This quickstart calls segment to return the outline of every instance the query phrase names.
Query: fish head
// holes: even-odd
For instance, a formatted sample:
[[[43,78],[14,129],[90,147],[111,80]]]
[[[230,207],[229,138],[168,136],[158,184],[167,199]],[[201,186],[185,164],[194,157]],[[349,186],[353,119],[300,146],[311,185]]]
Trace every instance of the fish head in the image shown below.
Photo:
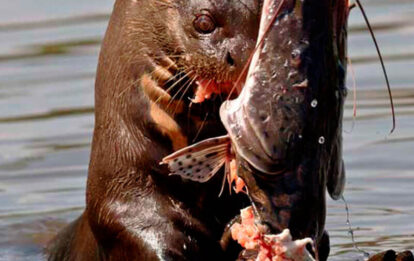
[[[303,19],[300,5],[295,5],[293,9],[286,8],[270,28],[266,36],[265,31],[269,26],[269,22],[277,9],[278,1],[266,5],[265,0],[259,33],[257,49],[249,68],[248,76],[242,91],[237,99],[225,102],[221,107],[220,114],[223,123],[231,136],[237,152],[258,170],[269,174],[278,173],[282,167],[286,164],[292,153],[296,151],[295,146],[302,137],[305,123],[306,109],[305,105],[307,84],[306,68],[302,60],[306,59],[304,53],[309,46],[308,35],[303,29]],[[263,42],[259,43],[262,37],[264,37]]]
[[[346,70],[346,52],[348,0],[308,0],[286,1],[283,5],[281,0],[264,0],[258,39],[257,49],[251,62],[244,87],[238,98],[223,103],[220,110],[220,117],[231,138],[235,152],[240,162],[239,169],[248,189],[253,203],[257,205],[259,215],[276,232],[288,226],[295,238],[309,236],[318,240],[322,238],[325,216],[325,196],[326,186],[333,197],[339,197],[343,190],[344,176],[342,161],[342,124],[343,105],[346,94],[345,80]],[[281,11],[275,15],[280,5]],[[272,16],[277,17],[273,23]]]

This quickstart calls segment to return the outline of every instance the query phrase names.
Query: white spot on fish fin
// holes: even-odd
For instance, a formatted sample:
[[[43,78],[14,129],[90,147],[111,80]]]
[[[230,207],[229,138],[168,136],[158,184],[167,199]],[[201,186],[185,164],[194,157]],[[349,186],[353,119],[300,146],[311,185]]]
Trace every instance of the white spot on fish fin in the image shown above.
[[[212,178],[222,166],[225,163],[230,144],[230,139],[227,135],[225,136],[208,139],[182,149],[166,157],[162,160],[162,164],[168,164],[169,170],[171,171],[171,175],[178,175],[185,179],[188,179],[199,182],[206,182]]]

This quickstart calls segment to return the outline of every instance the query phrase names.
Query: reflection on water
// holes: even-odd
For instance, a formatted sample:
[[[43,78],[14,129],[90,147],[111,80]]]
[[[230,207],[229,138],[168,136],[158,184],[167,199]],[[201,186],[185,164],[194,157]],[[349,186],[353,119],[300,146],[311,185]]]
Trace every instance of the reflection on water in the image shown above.
[[[39,0],[35,1],[14,0],[3,4],[0,22],[0,118],[0,260],[42,260],[41,248],[56,232],[79,214],[84,207],[84,193],[93,124],[93,85],[99,47],[112,6],[112,0],[62,1]],[[413,188],[414,180],[414,86],[414,2],[410,0],[364,0],[366,7],[382,49],[393,87],[397,113],[398,128],[393,135],[388,136],[391,126],[389,103],[383,78],[374,47],[358,10],[353,11],[350,23],[350,53],[356,74],[358,115],[353,128],[352,104],[352,90],[346,106],[344,129],[344,148],[348,179],[345,196],[351,208],[351,219],[358,244],[364,250],[372,252],[393,248],[398,250],[414,248],[414,192]],[[330,260],[358,260],[363,256],[355,250],[347,230],[346,217],[343,203],[329,200],[327,227],[331,236],[332,247]]]

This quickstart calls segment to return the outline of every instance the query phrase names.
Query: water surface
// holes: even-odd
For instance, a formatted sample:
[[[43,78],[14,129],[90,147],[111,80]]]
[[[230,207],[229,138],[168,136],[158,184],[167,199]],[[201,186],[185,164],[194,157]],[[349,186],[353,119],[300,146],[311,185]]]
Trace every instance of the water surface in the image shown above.
[[[0,260],[42,260],[42,249],[56,232],[80,214],[85,204],[84,196],[93,125],[93,85],[99,47],[112,6],[112,0],[67,1],[59,0],[13,0],[2,4],[0,20]],[[345,196],[350,206],[351,221],[355,231],[355,238],[360,248],[371,253],[391,248],[398,250],[414,249],[414,40],[414,2],[410,0],[365,0],[366,9],[371,19],[384,55],[393,89],[396,106],[398,128],[390,137],[391,120],[388,99],[383,78],[374,47],[358,10],[353,10],[350,23],[349,51],[357,84],[357,117],[354,123],[352,115],[352,79],[347,80],[350,90],[345,115],[344,151],[348,178]],[[359,260],[363,256],[353,246],[347,227],[344,203],[328,200],[327,228],[331,236],[331,260]]]

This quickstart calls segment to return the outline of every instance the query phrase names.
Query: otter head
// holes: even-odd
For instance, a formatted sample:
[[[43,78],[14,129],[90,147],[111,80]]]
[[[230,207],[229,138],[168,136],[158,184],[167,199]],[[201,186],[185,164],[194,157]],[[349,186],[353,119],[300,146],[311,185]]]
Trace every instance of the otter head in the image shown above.
[[[220,122],[218,112],[221,102],[226,98],[243,69],[256,42],[260,12],[260,1],[246,0],[213,0],[209,1],[199,0],[186,1],[182,0],[174,1],[163,0],[155,1],[130,1],[117,2],[119,12],[125,17],[119,21],[122,29],[118,37],[112,40],[117,42],[119,53],[115,55],[125,69],[123,75],[128,74],[129,84],[118,90],[116,96],[129,97],[132,89],[150,105],[149,123],[153,123],[154,128],[172,141],[174,151],[194,141],[224,133],[225,131]],[[207,94],[204,102],[191,104],[190,99],[195,97],[195,92],[200,88],[213,89],[214,95]],[[134,109],[127,110],[128,114],[137,119],[145,117],[141,109],[139,113]]]

